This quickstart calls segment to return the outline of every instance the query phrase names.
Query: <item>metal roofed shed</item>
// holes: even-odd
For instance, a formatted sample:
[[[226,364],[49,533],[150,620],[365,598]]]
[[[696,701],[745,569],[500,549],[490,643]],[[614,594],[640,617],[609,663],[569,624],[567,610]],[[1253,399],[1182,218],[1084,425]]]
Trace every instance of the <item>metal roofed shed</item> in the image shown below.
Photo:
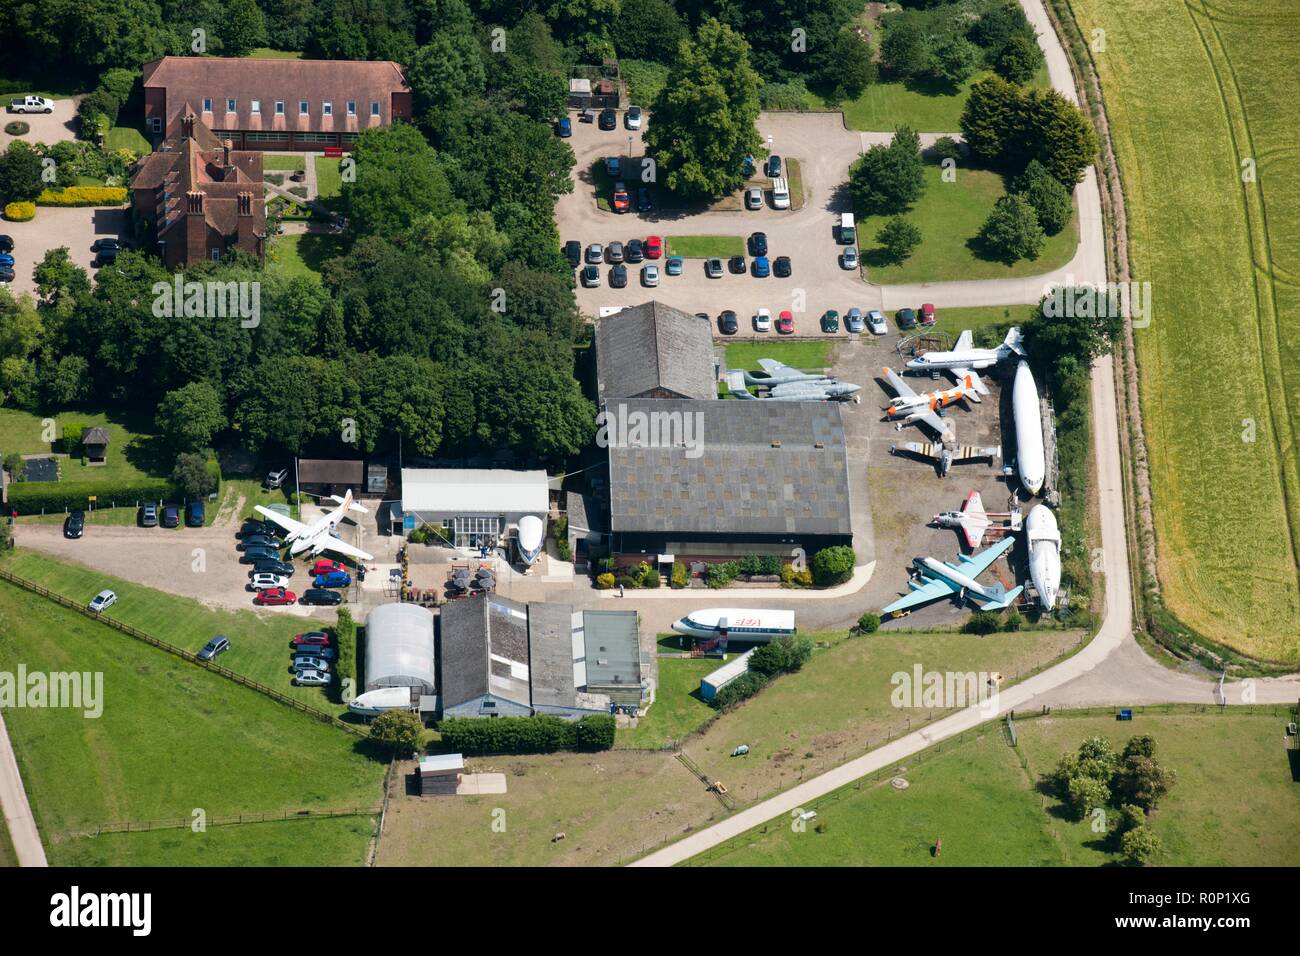
[[[401,473],[402,487],[400,512],[416,522],[445,528],[451,531],[454,545],[459,548],[473,548],[496,545],[501,535],[527,515],[533,515],[545,521],[550,509],[549,480],[545,470],[519,470],[499,468],[464,469],[450,468],[404,468]]]
[[[366,691],[390,687],[417,687],[422,695],[433,695],[437,691],[435,649],[434,615],[425,608],[410,603],[389,603],[374,608],[367,617],[365,659]]]
[[[638,707],[642,699],[642,683],[639,627],[637,613],[633,611],[584,610],[581,614],[583,638],[583,671],[588,692],[608,695],[615,704],[626,707]]]
[[[422,756],[419,762],[418,777],[420,795],[455,795],[464,770],[464,761],[461,753]]]
[[[748,671],[750,657],[756,648],[752,648],[701,679],[700,690],[701,696],[706,702],[714,699],[718,691]]]

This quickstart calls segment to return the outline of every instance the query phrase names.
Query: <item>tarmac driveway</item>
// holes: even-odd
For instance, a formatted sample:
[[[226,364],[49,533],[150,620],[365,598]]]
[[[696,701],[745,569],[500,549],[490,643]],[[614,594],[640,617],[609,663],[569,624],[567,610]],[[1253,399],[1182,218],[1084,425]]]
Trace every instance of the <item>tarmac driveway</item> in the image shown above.
[[[0,124],[0,150],[5,150],[14,139],[20,139],[30,144],[40,143],[53,144],[61,141],[74,139],[77,126],[76,114],[78,101],[74,98],[55,99],[53,112],[46,114],[41,113],[23,114],[8,112],[4,113],[4,122]],[[3,126],[14,121],[25,121],[31,127],[30,132],[18,137],[11,136],[3,131]],[[10,95],[3,98],[5,107],[14,97]]]
[[[101,237],[120,237],[126,232],[128,224],[127,207],[38,207],[35,218],[26,222],[0,221],[0,231],[14,238],[15,278],[10,287],[15,294],[35,293],[33,270],[49,250],[63,246],[68,248],[71,260],[92,274],[96,271],[92,265],[95,254],[91,249],[92,242]]]

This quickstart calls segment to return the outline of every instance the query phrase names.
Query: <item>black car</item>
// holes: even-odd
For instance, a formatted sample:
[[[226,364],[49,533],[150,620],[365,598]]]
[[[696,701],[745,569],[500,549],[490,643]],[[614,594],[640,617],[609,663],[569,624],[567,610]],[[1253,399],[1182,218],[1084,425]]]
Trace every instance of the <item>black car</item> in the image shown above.
[[[293,564],[280,560],[272,559],[259,561],[255,563],[249,573],[250,578],[255,573],[269,573],[291,578],[296,569]]]
[[[618,124],[616,111],[613,109],[605,109],[600,112],[598,120],[598,128],[603,131],[615,130]]]
[[[244,551],[239,560],[242,564],[251,564],[255,565],[261,562],[280,560],[280,553],[277,549],[269,548],[262,546],[251,547]]]
[[[741,255],[734,255],[728,261],[728,269],[733,274],[745,274],[747,271],[747,265],[745,256]]]
[[[121,248],[117,240],[107,238],[96,240],[92,245],[92,251],[97,253],[95,261],[96,265],[105,265],[110,264],[116,260]]]
[[[13,251],[14,247],[14,241],[11,236],[0,234],[0,252],[8,253]]]
[[[162,513],[162,526],[166,528],[178,528],[180,521],[180,511],[179,506],[172,504],[165,504]]]
[[[624,248],[625,262],[634,264],[642,262],[644,258],[644,247],[641,239],[631,239]]]
[[[215,659],[218,655],[230,649],[230,641],[223,635],[218,635],[207,642],[201,650],[196,655],[199,660],[208,661]]]
[[[737,333],[739,325],[736,313],[731,310],[726,310],[721,312],[718,318],[719,331],[723,334],[728,335],[732,335]]]
[[[253,535],[273,535],[278,533],[278,526],[271,522],[253,518],[249,518],[244,521],[238,533],[237,537],[245,537]]]
[[[72,510],[65,520],[63,532],[66,538],[75,539],[81,538],[84,532],[84,523],[85,519],[84,512],[80,510]]]
[[[627,270],[624,265],[620,264],[611,267],[609,275],[610,288],[624,288],[627,284]]]
[[[768,251],[768,246],[766,234],[762,232],[755,232],[749,238],[749,242],[750,254],[754,256],[766,256]]]
[[[151,528],[157,526],[158,522],[158,509],[155,503],[150,502],[141,506],[140,515],[140,523],[141,527]]]
[[[790,257],[786,256],[775,257],[773,264],[773,270],[776,277],[781,278],[791,277],[792,273],[792,265]]]
[[[896,321],[899,328],[904,330],[914,328],[917,323],[916,315],[913,309],[907,308],[899,310],[896,314]]]
[[[646,212],[651,211],[653,207],[653,203],[649,189],[643,186],[638,188],[637,192],[636,207],[639,212]]]
[[[580,242],[576,240],[570,240],[565,244],[564,253],[571,267],[575,269],[581,264],[582,254],[582,246]]]
[[[772,155],[768,158],[767,165],[767,173],[769,178],[779,178],[782,174],[782,158],[778,155]]]
[[[0,282],[7,283],[11,283],[16,279],[16,274],[13,268],[2,266],[0,266]]]
[[[187,527],[203,527],[205,523],[205,507],[202,501],[195,500],[188,503],[185,508],[185,522]]]
[[[337,605],[342,603],[343,597],[342,592],[318,588],[309,588],[299,597],[299,603],[305,605]]]
[[[237,546],[237,550],[248,550],[258,548],[267,548],[277,550],[283,546],[283,542],[278,538],[274,536],[266,534],[246,535]]]

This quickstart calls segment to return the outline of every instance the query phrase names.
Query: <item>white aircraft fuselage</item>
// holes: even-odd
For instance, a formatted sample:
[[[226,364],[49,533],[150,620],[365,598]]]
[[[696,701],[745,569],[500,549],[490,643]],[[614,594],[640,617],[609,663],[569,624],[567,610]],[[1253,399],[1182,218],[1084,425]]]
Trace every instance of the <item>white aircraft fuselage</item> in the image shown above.
[[[986,586],[981,584],[973,578],[956,570],[940,561],[931,557],[915,557],[915,563],[918,568],[927,571],[934,576],[940,577],[958,586],[964,592],[974,594],[987,600],[996,601],[1001,599],[1001,594]]]

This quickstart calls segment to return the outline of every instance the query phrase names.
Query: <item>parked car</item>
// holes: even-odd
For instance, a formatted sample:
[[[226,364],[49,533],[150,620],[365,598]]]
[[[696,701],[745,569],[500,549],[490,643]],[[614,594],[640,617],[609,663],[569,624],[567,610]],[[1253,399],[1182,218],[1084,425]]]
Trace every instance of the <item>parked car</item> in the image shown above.
[[[305,605],[321,605],[326,606],[342,604],[343,596],[340,591],[315,588],[304,591],[299,603]]]
[[[851,307],[848,311],[845,317],[845,326],[848,332],[856,334],[860,333],[864,330],[865,324],[861,310],[857,307]]]
[[[920,313],[919,320],[922,325],[927,326],[932,326],[936,324],[937,320],[934,304],[929,303],[923,303],[920,308]]]
[[[632,264],[639,263],[645,258],[645,250],[642,241],[638,239],[632,239],[625,245],[625,261]]]
[[[116,603],[117,597],[115,593],[111,590],[105,589],[97,594],[89,603],[88,607],[91,612],[100,613]]]
[[[291,642],[291,647],[299,648],[302,647],[326,647],[332,645],[332,638],[327,632],[321,631],[310,631],[295,635]]]
[[[25,95],[27,96],[12,99],[8,108],[11,113],[52,113],[54,104],[53,100],[36,95]]]
[[[141,527],[152,528],[158,526],[158,509],[156,503],[150,502],[141,506],[139,519]]]
[[[319,575],[340,572],[346,573],[348,569],[342,562],[336,560],[326,559],[319,559],[312,565],[311,572],[313,577]]]
[[[749,237],[748,242],[750,254],[754,256],[766,256],[768,251],[768,242],[766,234],[762,232],[755,232]]]
[[[284,544],[277,536],[263,533],[245,535],[236,546],[237,550],[245,550],[258,548],[269,549],[278,551]]]
[[[753,260],[752,267],[752,273],[754,277],[763,278],[769,277],[771,273],[770,263],[768,259],[765,255],[759,255]]]
[[[313,585],[317,588],[343,588],[351,585],[352,579],[348,572],[338,570],[315,576]]]
[[[284,606],[294,604],[297,598],[295,593],[282,587],[275,587],[258,591],[253,600],[254,604],[261,606]]]
[[[576,240],[569,240],[564,247],[564,254],[570,265],[574,269],[578,268],[581,263],[582,255],[582,247],[580,242]]]
[[[839,313],[835,310],[826,310],[821,317],[820,324],[821,331],[825,333],[836,332],[839,330]]]
[[[623,263],[625,256],[625,250],[622,242],[618,241],[613,241],[607,246],[605,252],[605,262],[612,264]]]
[[[643,186],[638,188],[637,193],[636,205],[638,212],[647,212],[653,210],[653,202],[650,191],[648,187]]]
[[[644,248],[646,259],[657,260],[663,255],[663,243],[661,237],[652,235],[646,238]]]
[[[82,510],[78,509],[70,512],[65,520],[63,528],[63,533],[65,538],[74,539],[78,539],[83,536],[85,523],[85,516]]]
[[[295,672],[292,683],[299,686],[327,686],[330,682],[330,678],[328,674],[317,670],[305,670]]]
[[[280,560],[270,559],[256,562],[249,572],[250,576],[261,573],[268,573],[290,578],[295,572],[296,568],[290,563]]]
[[[600,112],[598,120],[598,128],[603,131],[611,131],[617,128],[617,115],[615,110],[606,108]]]
[[[180,523],[180,510],[178,505],[174,504],[164,504],[162,511],[162,518],[161,523],[164,528],[177,528]]]
[[[684,259],[680,256],[668,256],[665,261],[665,270],[668,276],[678,276],[682,274],[684,266]]]
[[[185,523],[187,527],[203,527],[205,523],[205,507],[203,502],[199,500],[192,500],[185,506]]]
[[[870,310],[867,315],[867,326],[870,332],[875,335],[883,335],[887,333],[887,325],[884,315],[878,310]]]
[[[262,546],[248,547],[239,558],[240,563],[244,564],[255,565],[262,562],[280,560],[280,552],[276,549]]]
[[[218,635],[208,641],[196,655],[199,660],[206,661],[214,660],[220,654],[225,652],[230,649],[230,643],[227,637],[223,635]]]
[[[91,244],[91,251],[96,252],[101,252],[107,250],[117,251],[120,247],[120,243],[118,239],[104,237],[97,239]]]
[[[732,310],[725,310],[719,314],[718,322],[719,329],[722,334],[729,335],[735,335],[738,331],[738,321],[736,313]]]
[[[0,266],[0,283],[7,284],[11,283],[15,280],[16,276],[14,269],[9,267]]]
[[[651,264],[645,264],[641,270],[641,281],[643,286],[649,288],[657,287],[659,283],[659,271],[658,266]]]
[[[289,582],[287,577],[267,572],[255,572],[250,579],[250,587],[255,590],[259,590],[267,588],[284,588],[288,586]]]
[[[775,276],[779,278],[786,278],[792,276],[792,262],[790,256],[778,256],[773,261],[773,271]]]
[[[705,261],[705,273],[708,278],[718,279],[722,277],[723,273],[723,261],[719,258],[710,258]]]
[[[733,274],[745,274],[748,270],[746,257],[742,255],[734,255],[729,258],[728,263],[728,270]]]
[[[630,105],[626,111],[624,119],[626,128],[633,131],[641,129],[643,119],[641,107],[636,105]]]
[[[620,264],[610,267],[609,282],[611,288],[624,288],[627,284],[627,271],[626,266]]]
[[[306,655],[294,657],[292,664],[292,668],[296,671],[313,670],[324,672],[328,672],[329,668],[329,664],[321,657]]]
[[[617,213],[624,213],[630,211],[630,200],[626,185],[623,181],[615,184],[612,204],[613,210]]]
[[[106,244],[101,246],[96,252],[93,264],[96,267],[101,267],[109,265],[116,261],[120,251],[120,247],[115,241],[109,240],[112,244],[110,245]]]
[[[264,481],[265,485],[268,490],[276,490],[281,487],[288,476],[288,469],[277,469],[268,473]]]
[[[840,262],[842,269],[849,270],[857,269],[859,265],[859,260],[856,247],[847,245],[844,249],[840,257]]]
[[[279,526],[268,520],[249,518],[244,520],[236,537],[245,537],[253,535],[276,535],[280,532]]]
[[[583,286],[587,288],[592,288],[599,287],[601,283],[601,276],[598,265],[587,265],[582,269],[581,276],[581,281]]]
[[[745,207],[750,210],[757,210],[763,207],[764,201],[763,190],[759,187],[751,187],[745,190]]]
[[[776,331],[780,334],[793,334],[795,329],[794,324],[794,319],[791,311],[787,310],[782,310],[778,317],[776,325]]]
[[[594,123],[596,119],[597,111],[588,107],[579,114],[579,121],[582,123]]]
[[[615,156],[605,158],[605,169],[608,176],[616,178],[621,174],[621,157]]]
[[[6,234],[0,234],[0,251],[8,253],[11,253],[15,247],[14,241],[12,237]]]
[[[782,158],[778,155],[770,155],[766,164],[766,172],[769,178],[775,179],[782,175]]]
[[[759,308],[753,318],[753,326],[755,331],[760,332],[767,332],[771,330],[772,324],[772,320],[770,310],[766,308]]]
[[[12,270],[15,266],[15,260],[12,254],[5,252],[0,252],[0,266]]]
[[[562,138],[570,138],[572,135],[572,121],[570,117],[564,116],[559,119],[556,129],[558,136]]]
[[[604,252],[604,248],[601,243],[595,242],[587,246],[586,253],[586,262],[590,264],[599,264],[603,262]]]
[[[914,328],[917,324],[916,316],[913,310],[909,308],[900,309],[896,314],[896,322],[899,328],[903,330],[908,330]]]

